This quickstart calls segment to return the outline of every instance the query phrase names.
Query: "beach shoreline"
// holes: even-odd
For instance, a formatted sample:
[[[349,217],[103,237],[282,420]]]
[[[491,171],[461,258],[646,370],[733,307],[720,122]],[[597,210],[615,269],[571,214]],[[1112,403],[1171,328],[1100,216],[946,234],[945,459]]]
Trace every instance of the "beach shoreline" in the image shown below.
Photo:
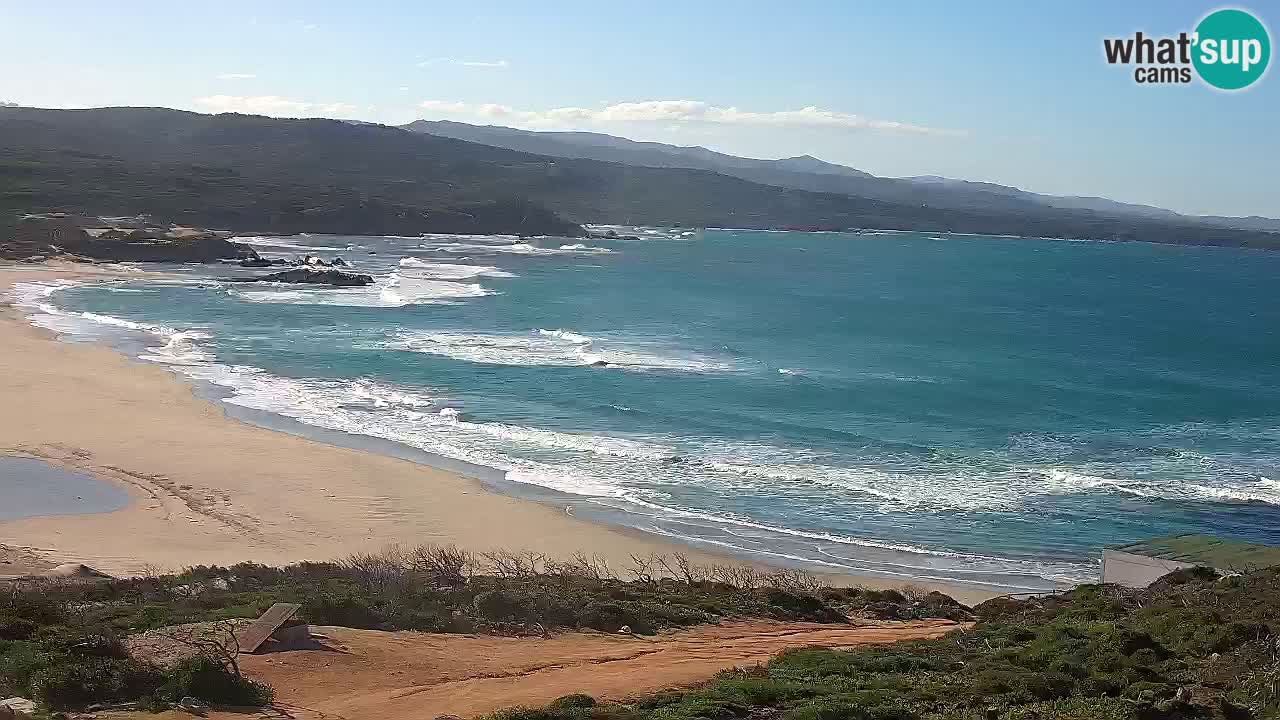
[[[0,415],[0,455],[31,457],[118,483],[133,500],[122,510],[92,514],[31,517],[0,522],[0,544],[54,562],[80,561],[109,573],[127,575],[204,564],[226,565],[247,561],[275,564],[332,559],[357,552],[374,552],[391,545],[454,544],[474,550],[525,549],[563,558],[580,551],[603,557],[620,573],[633,555],[684,553],[699,564],[744,563],[742,558],[686,546],[634,530],[580,519],[557,507],[492,492],[477,479],[407,459],[323,441],[237,419],[164,367],[130,358],[100,343],[61,343],[53,333],[34,326],[8,300],[13,283],[122,277],[141,272],[112,266],[0,266],[0,392],[9,410]],[[943,591],[969,603],[999,594],[988,588],[840,573],[828,575],[832,583],[887,587],[909,584]]]

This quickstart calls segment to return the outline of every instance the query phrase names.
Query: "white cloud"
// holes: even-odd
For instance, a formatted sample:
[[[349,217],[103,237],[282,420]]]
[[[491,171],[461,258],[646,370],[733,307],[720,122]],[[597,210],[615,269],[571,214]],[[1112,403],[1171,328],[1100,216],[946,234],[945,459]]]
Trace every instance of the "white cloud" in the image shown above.
[[[202,108],[215,112],[232,112],[283,117],[349,117],[363,109],[359,106],[346,103],[320,103],[303,101],[277,96],[247,96],[216,95],[198,98],[193,102]]]
[[[506,68],[510,66],[507,60],[503,59],[490,61],[468,60],[453,58],[434,58],[416,63],[418,67],[428,67],[440,65],[448,65],[477,68]]]
[[[253,79],[257,77],[256,74],[242,73],[223,73],[216,76],[217,80],[242,80]]]
[[[872,118],[809,106],[796,110],[760,112],[744,110],[734,107],[720,107],[693,100],[662,100],[614,103],[601,108],[563,107],[540,111],[517,110],[500,104],[486,103],[481,104],[428,100],[420,103],[419,108],[426,114],[468,116],[501,123],[539,128],[568,126],[584,124],[631,123],[662,123],[668,126],[690,124],[765,126],[784,128],[826,128],[844,130],[863,130],[913,134],[958,136],[966,132]]]

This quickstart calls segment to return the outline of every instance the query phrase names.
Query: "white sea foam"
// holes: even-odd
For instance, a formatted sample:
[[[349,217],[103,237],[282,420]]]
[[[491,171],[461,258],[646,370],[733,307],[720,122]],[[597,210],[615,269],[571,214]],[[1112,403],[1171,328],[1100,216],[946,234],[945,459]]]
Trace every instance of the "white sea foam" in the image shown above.
[[[426,243],[421,246],[426,249],[455,254],[507,254],[536,256],[559,255],[585,255],[608,254],[616,252],[608,248],[587,246],[583,244],[568,244],[555,247],[542,247],[526,242],[519,242],[499,244],[493,243],[461,242],[449,242],[445,243]]]
[[[1257,502],[1280,505],[1280,482],[1266,477],[1259,477],[1252,482],[1217,485],[1181,480],[1126,478],[1114,478],[1095,475],[1058,468],[1036,471],[1045,479],[1044,488],[1047,494],[1058,494],[1067,495],[1094,492],[1113,492],[1153,499],[1186,502]]]
[[[191,378],[215,384],[231,391],[224,403],[275,413],[307,424],[399,442],[425,451],[509,472],[519,478],[539,477],[546,486],[581,495],[623,497],[630,493],[617,484],[563,471],[555,466],[514,455],[511,449],[523,446],[578,446],[607,452],[614,441],[500,424],[476,423],[463,420],[455,408],[446,406],[435,412],[428,411],[442,401],[429,395],[365,380],[358,381],[284,378],[253,367],[208,364],[176,368]]]
[[[630,242],[641,241],[688,240],[697,236],[698,231],[679,228],[660,228],[639,226],[594,224],[586,226],[589,230],[607,232],[611,230],[615,233],[615,237],[607,237],[612,241]]]
[[[649,343],[601,341],[567,330],[540,330],[524,335],[481,334],[462,332],[406,332],[383,344],[385,348],[438,355],[473,363],[520,366],[588,366],[639,371],[655,370],[702,373],[732,372],[735,368],[731,363],[693,353],[683,353]]]
[[[553,338],[575,344],[584,345],[589,345],[593,342],[592,338],[568,330],[560,329],[553,330],[539,329],[536,332],[543,337]]]
[[[399,262],[400,267],[411,276],[442,280],[460,280],[478,277],[511,278],[517,275],[493,266],[456,264],[431,261],[416,257],[404,257]]]
[[[262,248],[308,252],[329,251],[334,252],[350,250],[351,246],[338,247],[334,246],[314,245],[295,242],[280,237],[262,236],[239,236],[230,238],[232,241],[247,244],[255,248]]]
[[[187,330],[185,331],[176,331],[167,336],[166,342],[161,346],[149,348],[148,352],[138,356],[142,359],[169,364],[192,364],[208,362],[214,360],[214,355],[202,341],[209,341],[212,337],[209,333],[199,330]]]
[[[150,346],[138,358],[168,364],[190,364],[210,361],[214,357],[207,347],[213,336],[204,329],[177,329],[163,325],[133,321],[109,315],[90,312],[70,312],[58,308],[51,300],[53,293],[80,284],[68,281],[57,281],[45,283],[18,283],[13,290],[14,304],[29,312],[29,319],[33,324],[65,335],[95,338],[99,336],[98,328],[107,328],[153,337],[161,341],[159,345]]]

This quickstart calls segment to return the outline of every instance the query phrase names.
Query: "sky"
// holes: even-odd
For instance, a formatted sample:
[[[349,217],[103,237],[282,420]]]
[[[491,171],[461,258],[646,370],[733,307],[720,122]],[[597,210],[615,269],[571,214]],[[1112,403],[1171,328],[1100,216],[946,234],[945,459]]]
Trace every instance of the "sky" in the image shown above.
[[[1129,68],[1106,65],[1101,40],[1134,34],[1175,35],[1222,5],[1204,2],[929,2],[693,0],[626,3],[567,0],[552,2],[325,2],[108,2],[0,0],[0,101],[43,107],[160,106],[207,112],[247,112],[285,117],[338,117],[394,124],[425,118],[540,129],[587,130],[763,158],[808,154],[883,176],[935,175],[1004,184],[1051,194],[1100,196],[1199,214],[1280,216],[1280,74],[1273,70],[1244,92],[1226,93],[1201,85],[1138,85]],[[1280,0],[1257,0],[1247,7],[1274,31],[1280,26]]]

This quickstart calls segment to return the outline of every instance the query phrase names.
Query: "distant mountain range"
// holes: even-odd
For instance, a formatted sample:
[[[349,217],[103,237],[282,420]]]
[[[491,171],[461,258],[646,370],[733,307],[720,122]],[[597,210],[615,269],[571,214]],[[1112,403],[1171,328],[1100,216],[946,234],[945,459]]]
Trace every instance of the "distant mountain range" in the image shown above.
[[[1280,235],[1255,229],[1233,229],[1178,216],[1167,218],[1048,206],[1022,197],[985,190],[958,192],[947,183],[882,179],[809,157],[772,161],[737,158],[699,148],[684,149],[580,133],[555,135],[539,153],[453,138],[401,128],[321,119],[284,119],[235,114],[208,115],[160,108],[111,108],[72,110],[0,107],[0,236],[24,213],[62,211],[88,215],[130,216],[146,213],[164,221],[238,231],[404,234],[431,232],[582,235],[584,223],[821,230],[868,228],[1280,248]],[[544,142],[542,134],[501,130],[505,142]],[[417,124],[414,128],[463,133],[466,127]],[[609,159],[574,157],[552,153],[609,154]]]
[[[448,121],[417,120],[403,127],[420,132],[555,157],[590,159],[651,167],[704,169],[768,185],[820,192],[830,192],[897,203],[925,205],[936,208],[1014,211],[1048,207],[1179,222],[1203,222],[1224,227],[1280,232],[1280,220],[1260,217],[1189,216],[1158,207],[1120,202],[1098,197],[1058,196],[1035,193],[994,183],[967,181],[935,176],[896,178],[879,177],[847,166],[830,163],[808,155],[776,160],[759,160],[728,155],[697,146],[688,147],[652,142],[640,142],[605,134],[585,132],[539,132],[499,126],[484,126]]]

